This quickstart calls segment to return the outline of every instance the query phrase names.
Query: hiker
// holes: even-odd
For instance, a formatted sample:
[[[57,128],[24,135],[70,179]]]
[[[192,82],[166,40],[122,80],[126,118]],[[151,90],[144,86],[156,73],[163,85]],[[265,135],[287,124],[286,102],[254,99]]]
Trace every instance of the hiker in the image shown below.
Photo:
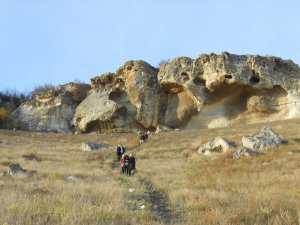
[[[134,154],[130,154],[129,157],[129,174],[130,176],[134,174],[136,170],[136,161],[134,156],[132,155]]]
[[[125,151],[125,147],[120,145],[120,143],[117,147],[117,150],[116,150],[118,161],[120,161],[122,156],[123,154],[124,156]]]
[[[139,133],[139,143],[142,144],[148,140],[150,132],[148,131],[144,133],[140,132],[142,133]]]
[[[121,172],[124,174],[129,175],[129,156],[124,154],[122,157],[121,161],[120,162],[121,168]]]

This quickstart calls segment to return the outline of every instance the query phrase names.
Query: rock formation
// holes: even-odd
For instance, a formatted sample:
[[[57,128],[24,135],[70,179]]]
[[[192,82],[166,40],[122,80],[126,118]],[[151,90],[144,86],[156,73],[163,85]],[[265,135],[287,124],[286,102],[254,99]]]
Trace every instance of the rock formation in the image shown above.
[[[200,154],[209,155],[212,153],[224,153],[229,151],[233,149],[233,146],[225,140],[224,139],[220,137],[216,137],[211,140],[203,145],[198,149],[198,153]]]
[[[250,123],[275,120],[299,116],[299,94],[298,90],[300,78],[300,70],[298,66],[291,61],[286,61],[276,57],[266,57],[247,55],[241,56],[227,53],[219,55],[214,54],[206,55],[202,55],[195,60],[185,57],[177,58],[166,64],[161,66],[158,76],[163,89],[168,95],[168,99],[173,98],[177,99],[176,105],[169,100],[165,108],[172,108],[173,113],[165,113],[164,121],[166,122],[171,118],[176,118],[172,123],[178,126],[184,126],[188,128],[208,127],[210,128],[226,126],[243,121]],[[185,100],[181,101],[181,96],[185,96]],[[179,121],[179,118],[186,118]]]
[[[70,132],[72,129],[72,121],[76,107],[87,95],[88,91],[90,90],[90,86],[85,84],[67,83],[69,84],[62,85],[53,90],[50,90],[44,93],[33,96],[33,99],[29,101],[24,103],[13,112],[11,116],[14,126],[20,129],[36,131]]]
[[[283,139],[270,128],[269,127],[265,127],[261,129],[261,130],[258,134],[251,136],[244,136],[242,139],[243,146],[249,149],[252,149],[256,151],[262,151],[270,149],[274,149],[276,148],[283,143]]]
[[[265,151],[270,150],[276,150],[282,144],[283,144],[284,140],[269,127],[263,127],[260,131],[260,132],[252,136],[243,136],[242,139],[242,144],[243,146],[237,151],[233,154],[233,158],[235,159],[239,159],[244,156],[248,157],[251,156],[257,156],[263,154],[264,154]]]
[[[118,130],[127,131],[137,129],[155,129],[158,124],[159,114],[160,87],[157,78],[157,69],[156,69],[144,61],[130,61],[116,71],[116,74],[109,73],[96,77],[91,80],[92,86],[92,90],[89,96],[77,107],[74,119],[74,125],[84,132],[112,130]]]
[[[254,55],[233,55],[225,52],[221,54],[202,55],[195,59],[184,57],[177,58],[162,64],[158,70],[144,61],[130,61],[126,63],[114,73],[107,73],[96,77],[91,80],[92,89],[86,98],[82,95],[73,95],[60,93],[50,98],[39,96],[31,102],[23,104],[14,114],[22,126],[32,130],[63,131],[70,130],[72,120],[78,132],[107,131],[154,130],[158,127],[190,129],[197,128],[210,128],[230,126],[234,124],[264,122],[299,117],[300,113],[300,68],[290,60],[285,60],[275,57],[265,57]],[[70,89],[67,93],[74,93]]]

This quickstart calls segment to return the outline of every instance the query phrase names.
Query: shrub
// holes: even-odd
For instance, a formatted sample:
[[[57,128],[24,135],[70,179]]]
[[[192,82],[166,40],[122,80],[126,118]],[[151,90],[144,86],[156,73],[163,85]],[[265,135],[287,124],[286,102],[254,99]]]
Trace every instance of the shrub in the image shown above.
[[[9,115],[9,110],[5,109],[7,108],[1,107],[0,108],[0,122],[1,122],[7,119]]]
[[[56,90],[56,86],[55,86],[51,84],[46,84],[42,85],[35,87],[33,91],[31,92],[31,96],[33,96],[48,93],[46,92],[53,90],[51,91],[55,91]]]

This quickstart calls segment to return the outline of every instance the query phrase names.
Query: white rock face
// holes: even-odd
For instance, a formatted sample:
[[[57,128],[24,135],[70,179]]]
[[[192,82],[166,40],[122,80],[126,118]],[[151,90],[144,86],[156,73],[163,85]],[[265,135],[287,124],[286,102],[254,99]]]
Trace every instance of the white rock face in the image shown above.
[[[270,128],[268,127],[264,127],[258,134],[251,136],[246,136],[242,138],[242,143],[245,148],[251,149],[257,151],[262,151],[277,148],[283,141],[283,139]]]
[[[216,137],[203,145],[198,149],[198,153],[201,154],[208,155],[212,153],[223,153],[229,151],[233,149],[233,146],[228,143],[227,141],[220,137]]]

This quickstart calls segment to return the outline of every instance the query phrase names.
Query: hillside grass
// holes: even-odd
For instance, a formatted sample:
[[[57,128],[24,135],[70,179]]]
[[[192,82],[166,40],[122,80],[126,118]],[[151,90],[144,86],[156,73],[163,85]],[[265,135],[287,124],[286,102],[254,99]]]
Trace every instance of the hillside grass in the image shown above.
[[[237,160],[233,160],[232,153],[222,154],[214,156],[201,156],[196,152],[199,145],[216,136],[221,136],[236,143],[237,149],[241,144],[241,136],[257,133],[265,124],[251,125],[243,125],[224,129],[175,131],[153,135],[148,142],[140,146],[137,145],[136,134],[102,134],[80,135],[0,131],[0,172],[5,171],[10,163],[18,163],[25,169],[38,171],[32,178],[22,179],[5,176],[0,177],[0,224],[20,224],[24,225],[51,224],[100,224],[135,225],[182,224],[192,225],[229,224],[260,225],[300,224],[300,119],[268,124],[288,142],[284,145],[261,156]],[[96,153],[90,152],[82,152],[80,146],[85,141],[105,142],[114,145],[121,143],[125,145],[137,156],[137,173],[132,178],[120,175],[114,152],[105,151]],[[79,181],[67,181],[68,175],[77,177]],[[128,191],[133,188],[133,192]]]

